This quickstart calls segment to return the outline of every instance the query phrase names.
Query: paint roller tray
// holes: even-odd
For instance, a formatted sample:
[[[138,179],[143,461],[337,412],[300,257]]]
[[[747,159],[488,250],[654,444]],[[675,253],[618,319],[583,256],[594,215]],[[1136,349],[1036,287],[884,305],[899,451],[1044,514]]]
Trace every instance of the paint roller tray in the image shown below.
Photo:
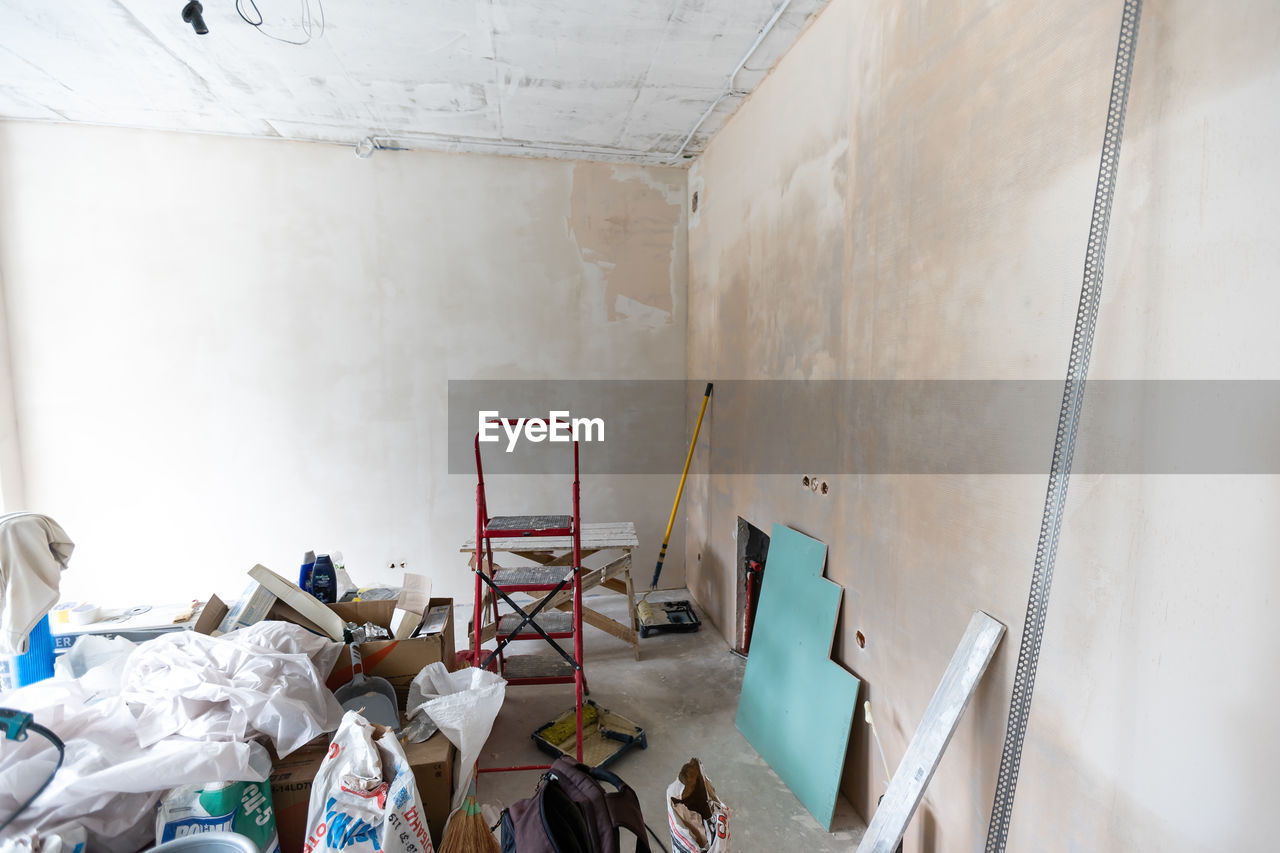
[[[647,749],[647,738],[643,729],[632,721],[597,705],[591,700],[585,700],[583,708],[584,715],[583,738],[583,763],[595,767],[604,767],[614,761],[630,748],[637,745],[643,749]],[[576,735],[575,712],[572,708],[532,733],[532,740],[540,750],[554,757],[566,756],[576,761]]]
[[[644,617],[639,618],[640,636],[645,639],[654,634],[667,633],[689,633],[699,631],[701,622],[689,601],[671,601],[669,602],[651,602],[652,615],[647,621]]]

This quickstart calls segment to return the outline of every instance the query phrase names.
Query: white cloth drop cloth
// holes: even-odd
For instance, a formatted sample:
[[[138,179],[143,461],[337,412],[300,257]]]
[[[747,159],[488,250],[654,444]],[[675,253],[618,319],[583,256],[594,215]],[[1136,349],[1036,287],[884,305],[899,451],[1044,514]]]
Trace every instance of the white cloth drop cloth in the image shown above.
[[[29,633],[36,624],[58,601],[61,572],[67,567],[74,545],[61,527],[48,516],[25,512],[0,515],[0,655],[20,655],[27,651]]]

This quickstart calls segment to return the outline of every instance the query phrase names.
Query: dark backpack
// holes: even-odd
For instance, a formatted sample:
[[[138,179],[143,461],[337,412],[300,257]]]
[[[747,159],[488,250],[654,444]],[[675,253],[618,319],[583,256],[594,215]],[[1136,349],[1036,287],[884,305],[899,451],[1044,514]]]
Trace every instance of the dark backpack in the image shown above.
[[[503,812],[501,822],[502,853],[621,853],[619,830],[625,828],[637,836],[636,853],[650,853],[645,824],[637,796],[619,777],[605,770],[589,767],[562,757],[556,760],[540,782],[538,789],[532,797],[517,802]],[[610,793],[601,785],[602,780],[618,789]]]

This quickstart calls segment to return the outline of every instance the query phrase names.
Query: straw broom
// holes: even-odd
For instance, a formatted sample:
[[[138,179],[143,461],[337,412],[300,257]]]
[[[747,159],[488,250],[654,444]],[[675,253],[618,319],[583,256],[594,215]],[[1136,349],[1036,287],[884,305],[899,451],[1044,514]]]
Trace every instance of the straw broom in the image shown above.
[[[474,796],[468,795],[449,821],[442,838],[439,853],[500,853],[500,847],[486,823],[481,811],[481,807]]]

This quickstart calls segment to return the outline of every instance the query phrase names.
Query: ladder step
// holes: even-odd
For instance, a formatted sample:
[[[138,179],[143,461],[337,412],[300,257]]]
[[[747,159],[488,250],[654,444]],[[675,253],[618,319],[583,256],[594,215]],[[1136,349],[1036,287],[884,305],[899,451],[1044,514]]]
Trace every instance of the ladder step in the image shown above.
[[[536,591],[553,589],[571,571],[570,567],[523,566],[512,568],[497,568],[494,575],[494,583],[505,591]]]
[[[574,681],[575,671],[571,665],[558,655],[541,654],[531,655],[511,655],[505,657],[504,676],[509,683],[520,684],[549,684],[570,683]]]
[[[572,533],[572,515],[523,515],[521,516],[497,516],[489,519],[484,531],[485,535],[495,538],[505,538],[525,536],[566,536]]]
[[[549,611],[545,610],[536,617],[537,624],[554,639],[569,638],[573,637],[573,618],[571,613],[555,610]],[[523,618],[517,614],[512,613],[503,615],[500,622],[499,635],[504,636],[516,628]],[[514,639],[541,639],[540,635],[535,632],[531,627],[526,625],[522,631]]]

